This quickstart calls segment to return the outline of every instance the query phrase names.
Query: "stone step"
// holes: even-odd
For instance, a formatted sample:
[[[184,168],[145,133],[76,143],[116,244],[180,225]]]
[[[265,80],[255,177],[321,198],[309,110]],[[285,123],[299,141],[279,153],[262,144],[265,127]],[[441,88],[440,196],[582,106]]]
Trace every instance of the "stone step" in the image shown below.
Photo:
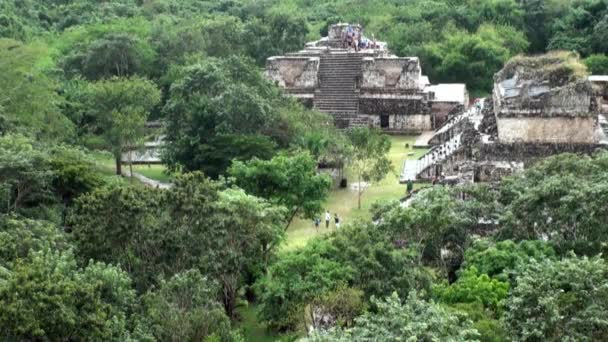
[[[315,105],[329,107],[342,107],[355,108],[359,105],[355,102],[341,102],[323,101],[319,101],[315,100],[314,103]]]
[[[358,106],[357,102],[345,103],[327,102],[319,101],[315,101],[314,104],[315,106],[332,107],[341,107],[350,109],[359,107]]]
[[[315,103],[315,106],[318,108],[332,109],[339,110],[352,110],[356,111],[358,108],[358,106],[354,105],[341,105],[331,104]]]
[[[320,95],[322,96],[317,96],[316,95],[315,100],[335,101],[340,101],[345,102],[343,101],[356,102],[358,101],[358,97],[345,95],[346,96],[324,96]]]
[[[317,96],[316,98],[315,96],[315,101],[334,102],[358,102],[358,98],[353,96],[334,97],[324,96]]]
[[[346,86],[344,87],[333,88],[329,88],[321,87],[320,90],[319,95],[328,95],[330,96],[334,95],[338,96],[345,95],[350,95],[357,96],[357,94],[352,86]]]

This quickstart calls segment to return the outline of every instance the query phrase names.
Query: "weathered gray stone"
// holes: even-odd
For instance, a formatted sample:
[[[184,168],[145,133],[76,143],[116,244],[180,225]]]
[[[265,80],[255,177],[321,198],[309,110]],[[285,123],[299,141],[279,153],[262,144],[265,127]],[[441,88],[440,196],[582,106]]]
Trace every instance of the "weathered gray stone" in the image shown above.
[[[319,57],[271,57],[267,59],[265,75],[271,80],[275,82],[280,86],[286,88],[294,88],[313,89],[318,86],[318,81]]]
[[[375,47],[358,51],[340,48],[342,44],[342,32],[349,24],[341,23],[330,26],[328,36],[318,41],[307,44],[304,50],[287,54],[287,56],[272,57],[267,60],[265,75],[271,80],[305,104],[333,115],[336,126],[340,128],[355,126],[369,126],[380,127],[391,131],[416,132],[432,129],[436,122],[441,122],[450,110],[459,103],[450,106],[444,103],[439,104],[435,111],[432,110],[434,91],[425,88],[429,85],[428,77],[422,75],[420,63],[417,57],[398,57],[390,54],[384,42],[377,42]],[[352,25],[356,31],[363,32],[363,28],[357,25]],[[462,98],[467,98],[465,87]],[[434,119],[435,114],[439,116],[439,120]]]

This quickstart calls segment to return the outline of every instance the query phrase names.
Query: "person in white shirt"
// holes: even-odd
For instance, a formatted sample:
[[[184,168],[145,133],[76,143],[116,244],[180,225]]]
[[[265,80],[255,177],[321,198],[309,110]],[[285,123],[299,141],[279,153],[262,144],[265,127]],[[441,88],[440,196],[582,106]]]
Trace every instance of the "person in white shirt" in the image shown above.
[[[329,211],[327,210],[325,214],[325,218],[326,228],[329,228],[329,224],[331,219],[331,215]]]

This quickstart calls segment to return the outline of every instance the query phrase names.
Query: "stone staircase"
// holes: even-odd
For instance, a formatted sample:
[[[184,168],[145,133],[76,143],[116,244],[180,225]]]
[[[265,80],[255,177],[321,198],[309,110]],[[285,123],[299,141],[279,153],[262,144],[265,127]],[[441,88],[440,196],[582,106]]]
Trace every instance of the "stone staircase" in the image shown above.
[[[320,86],[314,97],[314,107],[320,111],[328,113],[333,115],[339,128],[342,124],[351,125],[361,125],[365,122],[358,122],[356,116],[358,112],[358,93],[356,89],[356,83],[361,74],[361,63],[362,57],[356,53],[340,52],[342,53],[330,53],[321,55],[319,70],[319,80]]]
[[[479,102],[458,114],[454,116],[444,123],[434,134],[429,140],[429,143],[433,145],[438,145],[447,141],[456,135],[461,133],[467,121],[473,123],[476,128],[478,128],[483,118],[483,110],[485,106],[485,99],[483,99]]]
[[[413,181],[419,178],[419,175],[427,171],[435,165],[440,163],[449,158],[460,149],[462,133],[460,133],[440,145],[434,147],[424,155],[416,160],[406,160],[403,165],[402,172],[400,178],[400,183],[404,183],[411,179]]]

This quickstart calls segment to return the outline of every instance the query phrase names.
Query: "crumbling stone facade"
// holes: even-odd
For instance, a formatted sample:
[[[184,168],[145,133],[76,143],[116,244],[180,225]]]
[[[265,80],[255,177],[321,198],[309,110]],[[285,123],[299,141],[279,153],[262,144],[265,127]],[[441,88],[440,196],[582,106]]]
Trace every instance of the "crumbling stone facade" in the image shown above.
[[[401,179],[402,183],[413,178],[427,180],[438,178],[458,182],[481,182],[496,181],[507,175],[530,166],[542,158],[561,153],[591,154],[599,150],[608,148],[608,123],[598,110],[597,99],[597,89],[593,88],[577,57],[567,53],[552,53],[547,55],[534,57],[518,57],[506,64],[504,68],[496,74],[493,96],[478,102],[470,108],[454,116],[441,127],[430,140],[434,145],[431,151],[416,161],[409,161],[405,163]]]
[[[569,64],[574,56],[570,56],[566,53],[554,53],[538,57],[519,57],[512,60],[499,72],[495,76],[495,84],[493,94],[494,109],[497,121],[499,141],[503,143],[579,143],[592,144],[599,140],[595,132],[598,124],[598,116],[597,105],[592,86],[586,75],[577,71]]]
[[[372,47],[356,51],[343,48],[343,30],[350,25],[342,23],[330,26],[328,36],[317,41],[308,43],[303,50],[283,56],[270,57],[267,61],[265,75],[272,81],[306,105],[333,115],[336,125],[340,128],[363,125],[383,128],[387,131],[398,132],[417,132],[434,129],[436,121],[434,115],[446,116],[451,107],[443,107],[433,111],[434,92],[428,90],[428,78],[423,75],[418,57],[398,57],[390,53],[385,42],[374,42]],[[354,25],[353,29],[357,32],[363,32],[362,26]],[[468,103],[457,103],[456,105],[466,106]]]

